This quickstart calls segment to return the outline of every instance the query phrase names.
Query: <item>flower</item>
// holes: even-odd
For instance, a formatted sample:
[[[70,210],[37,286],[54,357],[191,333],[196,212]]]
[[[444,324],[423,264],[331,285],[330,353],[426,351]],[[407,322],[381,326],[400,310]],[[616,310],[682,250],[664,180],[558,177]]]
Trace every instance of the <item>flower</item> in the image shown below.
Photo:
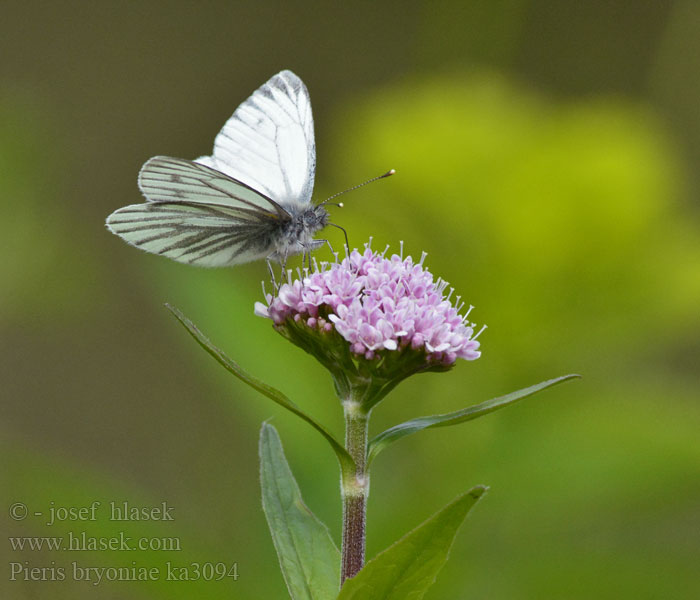
[[[392,361],[393,355],[401,354],[411,357],[414,370],[443,370],[454,365],[457,359],[474,360],[480,356],[478,334],[474,334],[474,324],[467,320],[472,307],[461,315],[462,304],[458,295],[454,306],[451,301],[453,289],[446,295],[447,282],[432,275],[423,265],[426,254],[415,264],[412,258],[394,254],[389,258],[385,257],[386,251],[377,254],[367,243],[363,252],[354,249],[342,262],[324,263],[312,272],[298,273],[299,278],[280,285],[275,296],[266,293],[267,306],[259,301],[255,305],[255,314],[271,319],[278,331],[313,354],[328,366],[334,361],[328,352],[321,356],[323,344],[319,337],[339,336],[355,361]]]

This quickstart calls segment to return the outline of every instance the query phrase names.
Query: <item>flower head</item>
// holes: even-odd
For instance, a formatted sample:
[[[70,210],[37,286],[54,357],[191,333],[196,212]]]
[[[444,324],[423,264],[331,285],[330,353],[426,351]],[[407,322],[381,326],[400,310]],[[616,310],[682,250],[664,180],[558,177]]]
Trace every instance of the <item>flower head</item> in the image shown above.
[[[464,314],[459,314],[463,306],[458,296],[454,305],[451,301],[452,288],[446,296],[447,282],[437,279],[423,266],[424,253],[419,262],[395,254],[389,258],[372,250],[368,244],[362,253],[355,250],[344,260],[323,266],[279,286],[276,295],[266,294],[267,305],[259,302],[255,304],[255,314],[271,319],[278,331],[315,356],[334,373],[352,371],[358,374],[369,374],[390,380],[427,370],[445,370],[453,366],[458,358],[473,360],[480,356],[478,334],[474,335],[474,324],[467,320],[471,308]]]

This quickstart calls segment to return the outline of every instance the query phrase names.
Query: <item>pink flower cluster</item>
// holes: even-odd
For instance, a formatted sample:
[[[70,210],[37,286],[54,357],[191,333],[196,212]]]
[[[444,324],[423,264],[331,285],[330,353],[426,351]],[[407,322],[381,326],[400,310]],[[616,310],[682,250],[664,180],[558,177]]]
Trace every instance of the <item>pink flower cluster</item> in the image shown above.
[[[480,356],[479,344],[474,333],[474,324],[467,321],[468,311],[464,316],[459,313],[464,304],[453,306],[450,300],[452,289],[447,297],[443,294],[448,282],[440,280],[434,281],[431,273],[422,266],[425,255],[415,264],[410,256],[404,259],[397,255],[387,258],[367,247],[362,254],[356,250],[340,263],[333,263],[302,278],[281,285],[276,296],[266,294],[267,306],[257,301],[254,314],[271,319],[276,325],[281,326],[290,318],[316,329],[330,331],[334,328],[350,345],[352,352],[371,360],[382,350],[393,351],[410,346],[414,350],[424,349],[428,361],[451,365],[459,358],[473,360]]]

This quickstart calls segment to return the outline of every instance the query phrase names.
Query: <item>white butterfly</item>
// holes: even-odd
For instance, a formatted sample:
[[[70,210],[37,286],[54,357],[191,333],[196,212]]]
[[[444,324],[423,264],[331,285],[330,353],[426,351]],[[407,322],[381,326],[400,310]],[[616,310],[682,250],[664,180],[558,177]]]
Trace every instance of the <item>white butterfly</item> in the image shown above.
[[[324,204],[311,205],[316,163],[313,121],[308,91],[302,81],[291,71],[285,70],[274,76],[239,106],[216,137],[212,156],[198,157],[195,161],[159,156],[149,159],[139,172],[138,185],[147,202],[121,208],[108,217],[106,223],[109,230],[137,248],[185,263],[209,267],[230,266],[262,258],[273,258],[284,264],[288,255],[306,253],[326,242],[313,239],[313,234],[330,223]]]

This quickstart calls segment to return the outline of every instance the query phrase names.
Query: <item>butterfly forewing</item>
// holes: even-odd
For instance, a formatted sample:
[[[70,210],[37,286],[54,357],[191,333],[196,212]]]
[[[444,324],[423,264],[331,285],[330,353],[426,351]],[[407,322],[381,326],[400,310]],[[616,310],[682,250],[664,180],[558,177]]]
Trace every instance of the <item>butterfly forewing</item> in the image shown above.
[[[141,169],[138,180],[139,187],[149,202],[186,202],[216,204],[221,204],[244,211],[259,210],[274,212],[283,217],[286,212],[275,202],[247,186],[216,170],[193,161],[169,157],[159,156],[148,160]]]
[[[304,206],[310,203],[313,189],[315,172],[315,147],[312,112],[308,92],[302,81],[292,71],[282,71],[262,86],[235,111],[215,139],[214,154],[210,157],[201,157],[196,161],[221,171],[259,191],[282,205]]]

